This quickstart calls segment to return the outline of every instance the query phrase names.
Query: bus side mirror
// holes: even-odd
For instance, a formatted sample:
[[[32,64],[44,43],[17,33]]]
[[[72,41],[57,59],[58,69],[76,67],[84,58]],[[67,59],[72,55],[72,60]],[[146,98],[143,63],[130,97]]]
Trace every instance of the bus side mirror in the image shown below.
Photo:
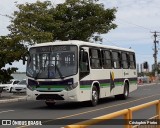
[[[29,54],[28,50],[27,52],[24,53],[22,57],[23,65],[25,65],[25,61],[27,61],[26,56],[30,55]],[[27,58],[28,58],[28,57],[27,56]]]
[[[23,57],[23,65],[25,65],[25,64],[26,59],[24,55]]]

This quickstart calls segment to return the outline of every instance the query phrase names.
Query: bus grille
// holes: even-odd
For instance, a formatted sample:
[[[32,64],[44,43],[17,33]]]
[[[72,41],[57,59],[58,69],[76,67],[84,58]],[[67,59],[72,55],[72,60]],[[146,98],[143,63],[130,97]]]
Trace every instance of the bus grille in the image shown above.
[[[37,96],[36,99],[37,100],[45,100],[49,99],[54,100],[63,100],[65,99],[57,94],[41,94]]]
[[[42,92],[61,92],[63,90],[51,91],[45,91],[37,90],[35,91]]]

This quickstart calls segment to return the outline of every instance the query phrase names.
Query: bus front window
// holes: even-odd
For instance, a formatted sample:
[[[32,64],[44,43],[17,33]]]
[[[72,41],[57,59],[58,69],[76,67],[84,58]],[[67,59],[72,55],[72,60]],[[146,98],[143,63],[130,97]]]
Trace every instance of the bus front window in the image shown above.
[[[47,46],[43,47],[39,47],[30,49],[30,59],[28,60],[27,67],[27,76],[32,77],[36,79],[46,78],[51,79],[62,78],[73,75],[77,73],[77,47],[75,46]]]

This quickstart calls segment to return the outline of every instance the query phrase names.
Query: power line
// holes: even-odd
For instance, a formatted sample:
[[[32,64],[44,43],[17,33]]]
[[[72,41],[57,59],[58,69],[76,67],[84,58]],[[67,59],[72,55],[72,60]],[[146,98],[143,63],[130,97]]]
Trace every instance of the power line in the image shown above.
[[[0,14],[0,16],[6,17],[12,19],[12,17],[6,14],[4,15],[5,14]]]
[[[151,38],[139,38],[137,39],[129,39],[123,40],[125,39],[119,40],[112,40],[113,41],[132,41],[143,40],[147,40]],[[111,41],[111,40],[110,40],[110,41]]]
[[[6,28],[4,27],[0,27],[0,29],[7,29],[7,26]]]
[[[151,29],[140,25],[138,25],[134,23],[124,20],[120,18],[118,20],[122,21],[135,26],[140,28],[144,28],[143,29],[151,31]]]
[[[115,46],[119,47],[121,46],[119,46],[115,43],[114,43],[111,41],[103,37],[103,39],[104,39],[108,42]]]
[[[114,43],[111,41],[105,38],[102,39],[104,39],[108,42],[115,46],[120,47],[122,46],[120,46],[115,43]],[[149,54],[139,53],[136,52],[137,55],[146,56],[150,56],[150,58],[153,56]]]
[[[127,40],[109,40],[103,37],[102,38],[104,39],[108,42],[112,44],[113,45],[120,47],[119,45],[114,42],[126,41],[125,42],[127,41],[134,42],[132,41],[136,42],[138,40],[146,40],[151,38],[140,38],[142,39],[138,38],[140,39],[129,40],[125,39]]]
[[[152,56],[153,58],[153,56],[149,54],[139,53],[136,52],[136,54],[143,56]]]

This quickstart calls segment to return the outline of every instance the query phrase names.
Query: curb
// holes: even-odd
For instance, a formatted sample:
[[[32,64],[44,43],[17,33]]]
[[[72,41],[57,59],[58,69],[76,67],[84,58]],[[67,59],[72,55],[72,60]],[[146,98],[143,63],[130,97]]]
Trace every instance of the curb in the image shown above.
[[[146,83],[142,84],[138,84],[138,86],[146,86],[157,85],[155,84],[159,85],[160,83]]]
[[[12,99],[8,99],[0,100],[0,103],[5,103],[12,102],[16,102],[27,101],[27,97],[26,96],[24,97],[16,98]]]

